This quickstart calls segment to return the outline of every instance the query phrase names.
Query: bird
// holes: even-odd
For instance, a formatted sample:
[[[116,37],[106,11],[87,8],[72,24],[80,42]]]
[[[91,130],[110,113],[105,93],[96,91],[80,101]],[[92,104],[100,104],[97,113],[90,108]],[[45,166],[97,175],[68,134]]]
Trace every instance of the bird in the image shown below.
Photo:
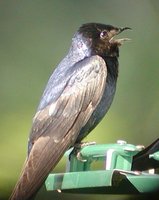
[[[113,100],[116,89],[116,85],[118,76],[118,68],[119,48],[128,38],[116,39],[114,37],[130,27],[119,28],[115,26],[98,23],[87,23],[80,26],[73,36],[70,49],[69,48],[68,53],[57,66],[50,77],[42,96],[38,107],[33,119],[32,125],[28,142],[28,154],[18,181],[10,197],[10,200],[28,200],[35,196],[50,172],[57,164],[65,152],[65,151],[81,142],[83,138],[87,136],[90,131],[100,122],[107,112]]]

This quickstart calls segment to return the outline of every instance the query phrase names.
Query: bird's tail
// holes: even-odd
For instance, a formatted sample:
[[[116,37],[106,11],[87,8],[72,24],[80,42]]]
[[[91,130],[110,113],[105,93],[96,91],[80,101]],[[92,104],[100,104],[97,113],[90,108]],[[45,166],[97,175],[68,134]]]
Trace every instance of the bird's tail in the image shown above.
[[[49,137],[41,137],[35,142],[27,160],[25,161],[23,169],[21,173],[21,175],[12,193],[9,200],[28,200],[32,198],[36,193],[37,191],[41,186],[47,177],[49,173],[55,166],[63,155],[66,150],[71,142],[71,137],[70,139],[67,135],[63,140],[58,143],[53,142]]]

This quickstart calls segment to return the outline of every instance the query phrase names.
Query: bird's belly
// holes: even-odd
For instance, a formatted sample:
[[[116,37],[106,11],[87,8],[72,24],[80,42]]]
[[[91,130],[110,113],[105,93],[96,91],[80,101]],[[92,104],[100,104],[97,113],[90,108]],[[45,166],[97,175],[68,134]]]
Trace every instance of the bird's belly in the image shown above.
[[[92,114],[90,118],[86,124],[81,130],[77,138],[76,143],[82,142],[80,141],[87,135],[88,135],[91,130],[93,130],[102,119],[104,117],[108,110],[113,100],[116,88],[116,82],[106,83],[106,87],[100,102]]]

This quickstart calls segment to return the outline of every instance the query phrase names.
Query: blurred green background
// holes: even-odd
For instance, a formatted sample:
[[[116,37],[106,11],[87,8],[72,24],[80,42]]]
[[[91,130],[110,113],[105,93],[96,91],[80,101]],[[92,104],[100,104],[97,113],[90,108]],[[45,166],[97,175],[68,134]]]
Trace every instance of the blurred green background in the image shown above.
[[[159,0],[146,0],[142,1],[136,0],[131,1],[123,0],[90,0],[80,1],[70,0],[64,1],[52,0],[13,0],[1,0],[0,3],[0,199],[4,199],[8,197],[18,177],[26,155],[27,147],[27,141],[32,119],[46,83],[53,69],[66,54],[70,45],[73,34],[81,24],[88,22],[97,22],[115,25],[120,27],[127,26],[132,27],[133,31],[128,31],[122,34],[122,37],[128,37],[133,40],[124,44],[120,50],[120,71],[116,95],[112,107],[102,122],[98,126],[86,139],[88,141],[95,141],[99,143],[112,143],[119,139],[123,139],[132,144],[142,144],[147,145],[154,141],[158,136],[159,128]],[[97,196],[86,196],[51,193],[46,193],[44,187],[37,196],[37,200],[40,199],[46,200],[53,199],[124,199],[128,196],[99,195]],[[64,171],[64,160],[56,167],[55,171]]]

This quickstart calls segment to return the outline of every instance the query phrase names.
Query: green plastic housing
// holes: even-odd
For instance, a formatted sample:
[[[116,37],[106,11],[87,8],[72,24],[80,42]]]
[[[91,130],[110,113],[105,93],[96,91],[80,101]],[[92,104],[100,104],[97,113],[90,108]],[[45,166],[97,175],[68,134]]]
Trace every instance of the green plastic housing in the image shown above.
[[[48,191],[52,191],[56,190],[61,192],[82,193],[110,194],[133,194],[153,192],[157,191],[159,188],[159,174],[151,174],[147,172],[141,172],[131,171],[132,160],[134,155],[138,153],[144,146],[136,146],[125,142],[121,140],[114,144],[104,144],[84,145],[78,150],[76,154],[70,154],[72,150],[66,152],[67,159],[66,172],[64,173],[50,174],[46,180],[45,184]],[[97,163],[102,162],[102,169],[97,169],[93,168],[93,163]],[[159,151],[149,156],[159,161]]]

